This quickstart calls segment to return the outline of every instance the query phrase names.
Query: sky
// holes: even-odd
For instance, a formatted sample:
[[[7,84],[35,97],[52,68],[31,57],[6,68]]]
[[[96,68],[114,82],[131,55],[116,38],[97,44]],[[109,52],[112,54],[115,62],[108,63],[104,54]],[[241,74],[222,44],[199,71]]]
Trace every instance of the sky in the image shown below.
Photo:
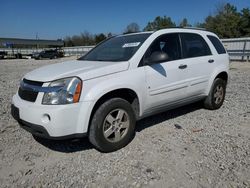
[[[190,23],[194,24],[198,22],[203,22],[206,17],[214,14],[217,6],[226,3],[230,3],[236,6],[238,11],[244,8],[250,7],[250,0],[244,0],[176,0],[172,1],[168,0],[127,0],[123,1],[117,0],[48,0],[1,0],[0,5],[0,37],[19,38],[36,38],[36,34],[39,39],[62,39],[67,36],[79,35],[82,32],[87,31],[94,34],[102,33],[106,34],[110,32],[115,34],[119,34],[123,32],[128,24],[135,22],[143,29],[149,21],[153,21],[156,16],[169,16],[177,24],[179,24],[183,18],[187,18]]]

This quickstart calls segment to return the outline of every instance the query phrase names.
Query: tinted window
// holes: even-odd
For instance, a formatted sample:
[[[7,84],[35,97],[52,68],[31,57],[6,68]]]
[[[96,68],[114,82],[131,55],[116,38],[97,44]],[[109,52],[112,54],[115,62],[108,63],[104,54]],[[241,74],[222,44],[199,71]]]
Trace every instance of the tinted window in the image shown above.
[[[181,52],[180,48],[179,35],[174,33],[175,34],[166,34],[161,36],[156,39],[155,40],[148,49],[144,56],[144,63],[147,63],[152,53],[157,52],[164,52],[168,55],[169,59],[169,61],[174,60],[180,59],[181,57]]]
[[[96,47],[87,54],[79,59],[79,60],[98,61],[126,61],[130,59],[140,47],[143,43],[151,34],[152,33],[145,33],[143,34],[125,35],[113,37],[102,43]]]
[[[211,52],[209,47],[205,40],[199,35],[198,34],[186,33],[182,33],[181,36],[183,51],[183,58],[189,58],[202,56],[211,55]]]
[[[207,35],[209,36],[207,36],[214,46],[218,54],[225,54],[226,52],[225,48],[224,47],[218,38],[213,36]]]

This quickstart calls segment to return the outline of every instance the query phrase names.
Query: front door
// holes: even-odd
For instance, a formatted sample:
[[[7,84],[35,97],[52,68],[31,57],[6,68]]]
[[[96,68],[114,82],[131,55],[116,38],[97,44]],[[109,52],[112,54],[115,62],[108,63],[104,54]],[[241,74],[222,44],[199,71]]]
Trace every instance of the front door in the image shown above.
[[[163,62],[157,63],[150,65],[146,65],[144,66],[146,77],[147,89],[148,87],[147,94],[147,104],[146,108],[153,110],[181,100],[185,98],[187,90],[188,85],[187,74],[187,67],[185,63],[185,60],[181,59],[181,51],[180,44],[179,35],[175,33],[171,34],[166,34],[159,37],[153,42],[147,51],[143,58],[144,64],[147,64],[147,61],[149,61],[151,55],[155,52],[163,52],[167,54],[168,60]]]

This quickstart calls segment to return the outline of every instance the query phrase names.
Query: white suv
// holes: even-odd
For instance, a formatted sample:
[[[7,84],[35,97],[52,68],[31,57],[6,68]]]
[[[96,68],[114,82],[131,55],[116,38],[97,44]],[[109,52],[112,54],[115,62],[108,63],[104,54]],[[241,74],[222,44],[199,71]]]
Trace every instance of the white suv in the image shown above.
[[[84,56],[77,60],[46,66],[35,70],[25,75],[20,84],[19,90],[12,100],[12,114],[22,127],[36,136],[54,139],[88,136],[90,142],[99,150],[105,152],[115,151],[127,145],[133,137],[136,120],[163,111],[200,100],[204,100],[204,106],[209,109],[216,109],[220,108],[224,100],[228,78],[229,57],[217,36],[213,33],[197,29],[173,28],[175,29],[165,29],[154,32],[146,32],[123,35],[112,37],[101,43]]]

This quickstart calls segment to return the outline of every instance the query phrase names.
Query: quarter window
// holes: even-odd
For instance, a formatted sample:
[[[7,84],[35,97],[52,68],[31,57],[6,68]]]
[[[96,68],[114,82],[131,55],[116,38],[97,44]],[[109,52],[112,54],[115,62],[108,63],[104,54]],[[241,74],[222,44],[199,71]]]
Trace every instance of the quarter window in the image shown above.
[[[226,52],[225,48],[224,47],[218,38],[210,35],[207,36],[214,46],[218,54],[225,54]]]
[[[181,33],[182,46],[183,50],[183,58],[189,58],[203,56],[211,55],[211,51],[207,43],[206,42],[200,35],[191,33]]]

